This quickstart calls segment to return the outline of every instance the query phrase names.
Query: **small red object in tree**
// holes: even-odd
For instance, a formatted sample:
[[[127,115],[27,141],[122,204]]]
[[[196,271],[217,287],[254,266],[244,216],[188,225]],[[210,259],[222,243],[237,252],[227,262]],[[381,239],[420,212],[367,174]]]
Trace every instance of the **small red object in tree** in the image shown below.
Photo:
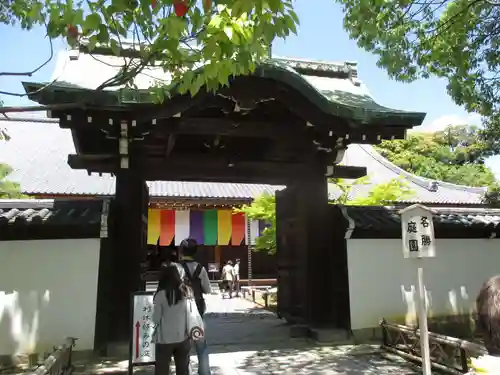
[[[69,37],[75,39],[77,39],[79,34],[78,29],[76,26],[70,24],[67,28],[68,36]]]
[[[152,7],[153,9],[156,8],[157,4],[157,0],[152,0]]]
[[[174,7],[175,13],[178,17],[182,17],[185,16],[189,9],[189,8],[185,1],[180,0],[175,3],[174,2]]]

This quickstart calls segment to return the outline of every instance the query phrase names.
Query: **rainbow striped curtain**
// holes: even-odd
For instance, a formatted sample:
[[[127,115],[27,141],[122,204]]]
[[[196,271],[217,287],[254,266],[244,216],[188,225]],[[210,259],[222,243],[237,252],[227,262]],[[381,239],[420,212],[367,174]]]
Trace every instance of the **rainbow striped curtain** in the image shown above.
[[[195,239],[199,244],[206,245],[227,245],[238,246],[244,244],[255,244],[255,238],[259,236],[265,226],[263,222],[256,220],[250,221],[250,237],[247,232],[248,218],[242,213],[235,213],[231,210],[175,210],[149,209],[148,214],[148,244],[155,245],[160,238],[160,245],[167,246],[172,244],[179,245],[182,240],[189,237]]]

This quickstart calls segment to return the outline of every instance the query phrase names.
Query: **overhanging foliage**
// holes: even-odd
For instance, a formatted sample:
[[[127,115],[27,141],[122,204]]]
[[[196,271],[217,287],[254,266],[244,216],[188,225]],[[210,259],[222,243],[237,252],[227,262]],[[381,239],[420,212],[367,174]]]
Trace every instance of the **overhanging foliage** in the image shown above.
[[[189,92],[193,95],[204,85],[210,90],[228,84],[230,75],[243,75],[251,73],[259,62],[268,57],[270,45],[275,38],[284,38],[297,30],[298,18],[293,9],[292,0],[136,0],[76,0],[61,1],[55,0],[0,0],[0,23],[19,25],[27,31],[37,25],[46,26],[48,38],[65,37],[71,45],[77,45],[80,40],[86,40],[88,49],[92,52],[97,48],[111,51],[112,55],[123,58],[123,64],[117,76],[101,84],[99,90],[109,87],[134,86],[133,78],[148,66],[153,64],[171,75],[172,81],[158,82],[150,90],[159,99],[175,85],[180,93]],[[125,58],[125,49],[134,51],[138,58]],[[203,64],[205,68],[200,72],[193,71]]]
[[[426,78],[432,75],[445,78],[448,82],[448,92],[457,104],[465,106],[468,110],[488,116],[499,112],[500,94],[500,51],[498,47],[500,43],[500,7],[497,2],[488,0],[393,1],[349,0],[336,0],[344,7],[344,26],[351,38],[355,39],[360,47],[375,54],[378,58],[378,65],[386,69],[391,77],[404,82],[410,82],[420,78]]]

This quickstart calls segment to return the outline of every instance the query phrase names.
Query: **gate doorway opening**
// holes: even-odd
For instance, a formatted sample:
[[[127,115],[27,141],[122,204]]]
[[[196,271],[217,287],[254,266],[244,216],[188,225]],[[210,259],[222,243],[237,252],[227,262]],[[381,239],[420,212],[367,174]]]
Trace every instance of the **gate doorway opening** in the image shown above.
[[[112,91],[94,91],[102,82],[118,72],[120,64],[111,50],[99,49],[100,56],[108,61],[116,58],[116,69],[109,63],[104,67],[82,44],[77,58],[68,53],[64,71],[54,83],[24,83],[29,98],[50,108],[50,116],[59,119],[61,127],[72,130],[76,153],[67,157],[71,168],[99,174],[113,174],[116,178],[116,192],[109,214],[113,219],[109,230],[111,240],[109,259],[101,264],[100,293],[101,326],[108,326],[103,341],[120,341],[129,339],[129,307],[131,293],[141,288],[141,263],[146,259],[149,194],[147,180],[186,181],[277,185],[283,188],[277,195],[277,213],[278,307],[282,315],[311,326],[349,327],[346,311],[335,313],[338,306],[333,300],[348,301],[347,265],[345,255],[337,254],[331,234],[336,224],[329,215],[327,179],[332,177],[353,179],[366,175],[365,167],[339,165],[349,143],[376,144],[385,139],[403,139],[407,130],[422,123],[425,114],[388,109],[374,102],[357,78],[357,65],[350,63],[332,63],[284,59],[270,59],[257,68],[251,76],[233,76],[228,86],[211,93],[203,89],[194,97],[173,92],[163,103],[152,103],[146,86],[150,80],[144,74],[135,78],[137,88]]]

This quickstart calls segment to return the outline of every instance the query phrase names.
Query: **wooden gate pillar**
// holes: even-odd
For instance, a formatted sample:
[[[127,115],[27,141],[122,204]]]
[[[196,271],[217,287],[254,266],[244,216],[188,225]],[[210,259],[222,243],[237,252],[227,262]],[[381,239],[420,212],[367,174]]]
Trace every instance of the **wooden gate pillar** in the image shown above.
[[[321,172],[300,177],[296,180],[291,182],[284,191],[277,193],[277,218],[278,294],[278,307],[280,315],[292,321],[301,322],[313,327],[318,327],[335,325],[333,313],[333,297],[330,293],[333,281],[332,275],[335,271],[332,267],[332,259],[334,255],[331,233],[330,215],[328,208],[328,188],[327,179]]]
[[[307,287],[306,296],[306,320],[310,326],[322,326],[329,325],[332,321],[332,297],[330,293],[332,282],[331,276],[333,271],[331,259],[333,252],[330,232],[330,216],[328,210],[328,189],[327,178],[322,174],[308,175],[296,182],[294,188],[298,205],[297,217],[301,229],[297,238],[298,244],[303,252],[301,258],[305,265],[304,276]]]
[[[147,210],[149,198],[147,186],[144,180],[132,170],[121,170],[116,177],[116,191],[114,205],[113,256],[114,260],[113,268],[109,271],[113,281],[113,292],[109,297],[112,301],[109,321],[111,325],[109,335],[109,341],[114,342],[129,341],[132,332],[131,328],[130,303],[131,293],[143,289],[143,283],[141,279],[141,263],[146,259],[147,245]]]

